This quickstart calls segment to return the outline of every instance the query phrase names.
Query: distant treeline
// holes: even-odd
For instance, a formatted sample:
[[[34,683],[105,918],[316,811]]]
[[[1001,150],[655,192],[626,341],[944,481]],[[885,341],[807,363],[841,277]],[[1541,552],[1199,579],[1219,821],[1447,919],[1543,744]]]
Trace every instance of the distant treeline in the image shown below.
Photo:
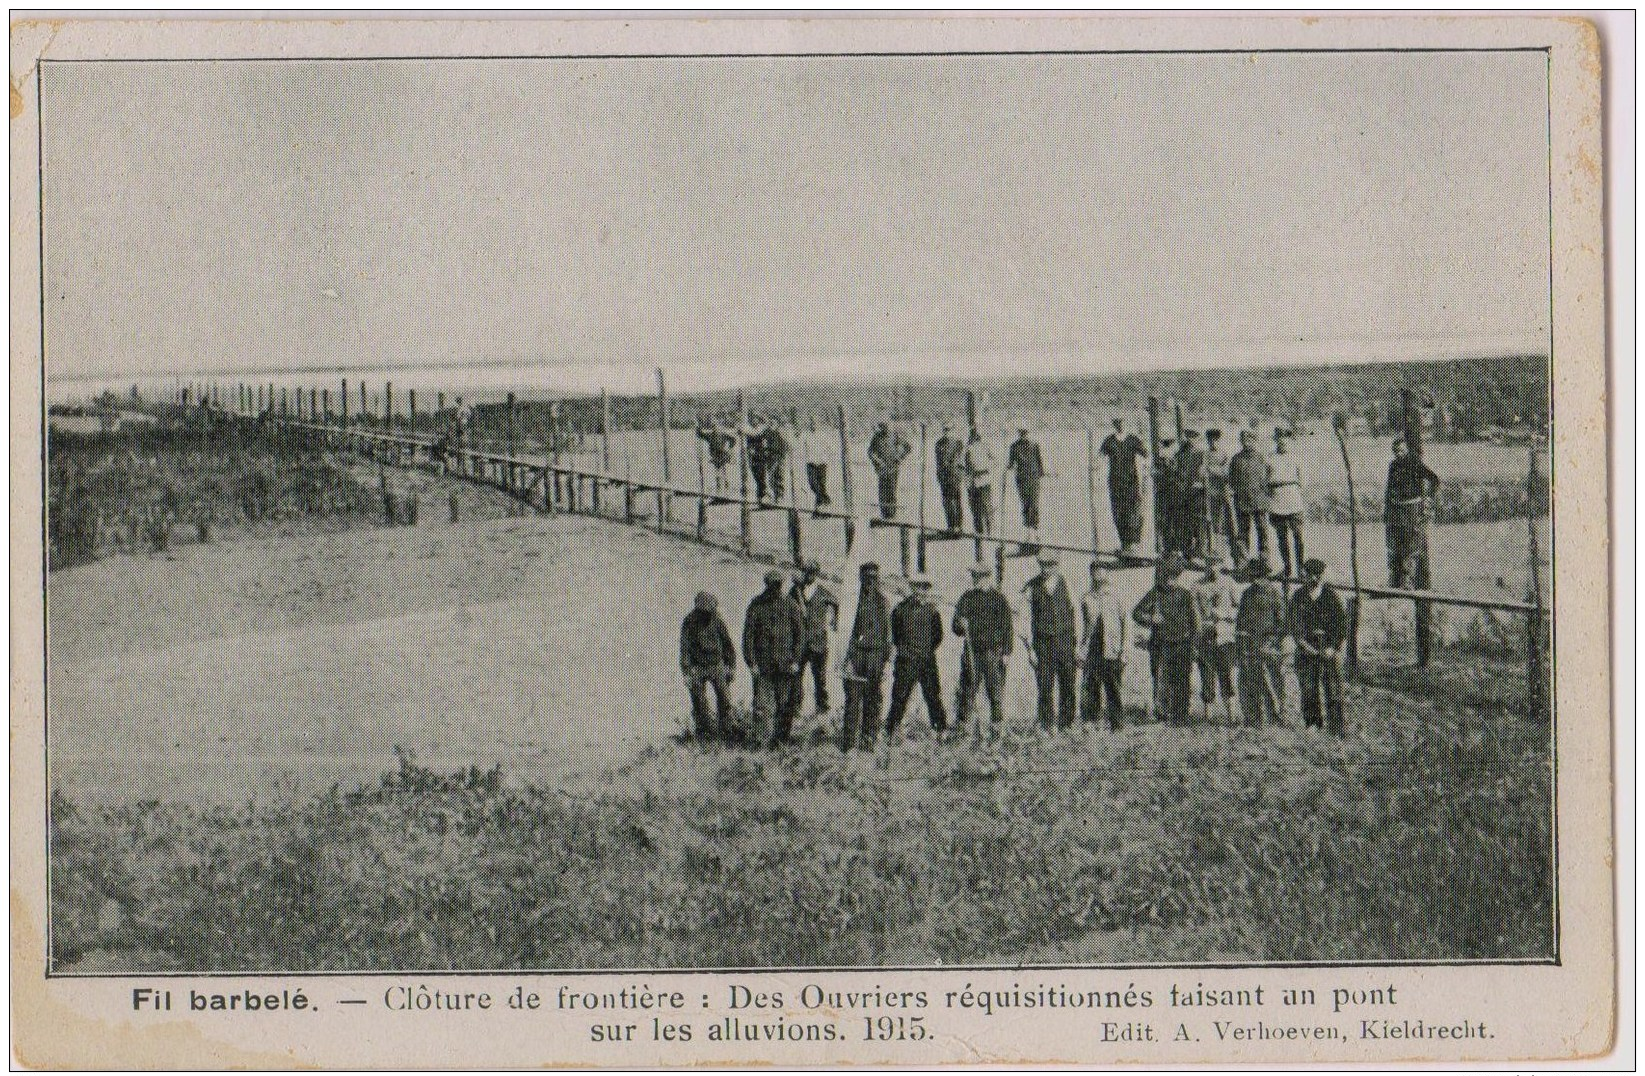
[[[1186,413],[1232,417],[1253,416],[1304,423],[1341,414],[1364,423],[1369,432],[1384,433],[1401,427],[1401,390],[1412,390],[1432,415],[1438,437],[1447,440],[1477,440],[1489,427],[1543,429],[1548,421],[1548,362],[1542,357],[1518,357],[1279,368],[1241,368],[940,382],[911,385],[893,382],[792,384],[757,387],[746,392],[749,411],[809,426],[832,427],[842,404],[853,430],[886,419],[939,421],[965,417],[967,391],[976,392],[994,422],[1034,414],[1039,426],[1085,426],[1091,413],[1127,412],[1141,416],[1151,395],[1181,406]],[[556,401],[524,400],[516,406],[516,434],[523,444],[545,444],[553,428],[587,437],[602,428],[599,397],[575,397]],[[672,426],[684,429],[709,420],[723,421],[738,414],[737,391],[685,394],[671,399]],[[616,430],[657,428],[662,414],[657,396],[611,396],[611,427]],[[501,432],[506,424],[506,404],[478,405],[475,423],[487,432]]]

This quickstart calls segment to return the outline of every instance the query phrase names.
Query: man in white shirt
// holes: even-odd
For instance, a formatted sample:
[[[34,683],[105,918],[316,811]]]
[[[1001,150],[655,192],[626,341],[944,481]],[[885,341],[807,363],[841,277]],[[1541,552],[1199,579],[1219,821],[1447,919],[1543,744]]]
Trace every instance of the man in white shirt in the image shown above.
[[[1081,697],[1081,722],[1093,723],[1099,720],[1099,712],[1106,701],[1106,714],[1112,731],[1122,727],[1123,714],[1120,693],[1126,652],[1129,644],[1129,619],[1101,564],[1094,560],[1090,566],[1091,587],[1081,601],[1082,632],[1080,650],[1084,657],[1084,671]]]

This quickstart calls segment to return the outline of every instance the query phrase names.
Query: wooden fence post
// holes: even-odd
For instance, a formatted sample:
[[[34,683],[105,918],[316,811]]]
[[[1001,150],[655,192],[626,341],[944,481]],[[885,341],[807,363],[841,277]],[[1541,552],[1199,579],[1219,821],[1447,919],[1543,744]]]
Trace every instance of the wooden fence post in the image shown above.
[[[842,501],[845,511],[844,530],[844,547],[848,556],[854,546],[855,534],[854,487],[849,450],[846,414],[843,404],[838,404],[837,411],[841,467]],[[847,585],[852,581],[846,580]]]
[[[748,449],[748,410],[745,390],[739,388],[738,395],[740,459],[741,477],[741,494],[739,515],[741,550],[745,556],[751,551],[751,512],[748,504],[750,475],[749,468],[750,464]]]
[[[1422,461],[1422,429],[1420,412],[1415,392],[1405,388],[1401,393],[1406,445],[1410,455],[1418,461]],[[1414,633],[1418,667],[1426,667],[1429,661],[1431,648],[1431,604],[1419,599],[1414,601]],[[1430,584],[1430,568],[1426,550],[1419,550],[1414,558],[1413,569],[1407,583],[1412,589],[1426,590]]]
[[[696,537],[699,542],[704,542],[706,538],[707,526],[707,496],[706,473],[702,438],[695,438],[697,468],[699,479],[699,495],[697,508]]]
[[[1148,398],[1147,413],[1149,428],[1152,514],[1150,522],[1156,559],[1160,556],[1162,549],[1162,537],[1160,529],[1160,514],[1161,506],[1159,480],[1161,469],[1160,451],[1159,414],[1160,400],[1151,394]]]
[[[1090,524],[1091,546],[1094,558],[1099,548],[1099,515],[1096,486],[1096,448],[1094,431],[1087,427],[1086,432],[1087,457],[1087,487]]]
[[[1357,501],[1350,457],[1346,443],[1346,416],[1338,414],[1333,424],[1346,474],[1349,505],[1350,551],[1351,576],[1354,592],[1347,607],[1348,625],[1346,663],[1346,670],[1350,676],[1357,678],[1359,669],[1358,634],[1362,605],[1357,524]]]
[[[660,367],[656,371],[660,416],[661,463],[664,485],[671,485],[672,477],[669,440],[670,410],[664,369]],[[667,523],[671,514],[671,495],[659,489],[659,528]]]
[[[1534,609],[1527,616],[1527,699],[1530,718],[1540,718],[1547,707],[1542,637],[1544,614],[1538,537],[1537,533],[1538,503],[1541,484],[1538,480],[1538,445],[1534,440],[1528,449],[1527,510],[1529,572],[1529,600]]]
[[[505,485],[512,492],[517,483],[514,460],[517,456],[516,401],[515,393],[509,392],[506,397],[506,431],[507,453],[510,462],[505,465]]]

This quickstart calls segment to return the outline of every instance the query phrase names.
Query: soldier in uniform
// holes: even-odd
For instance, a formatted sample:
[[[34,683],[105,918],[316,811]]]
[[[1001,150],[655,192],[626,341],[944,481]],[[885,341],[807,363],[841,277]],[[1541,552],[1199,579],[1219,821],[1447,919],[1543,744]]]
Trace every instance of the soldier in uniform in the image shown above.
[[[1269,559],[1268,512],[1271,469],[1267,460],[1256,446],[1256,434],[1250,430],[1242,430],[1240,434],[1241,449],[1229,462],[1229,487],[1233,502],[1236,557],[1243,560],[1258,555],[1266,564]]]
[[[1183,726],[1190,724],[1190,692],[1194,645],[1199,632],[1198,614],[1192,594],[1176,582],[1183,569],[1180,557],[1167,553],[1157,568],[1155,585],[1133,610],[1133,621],[1150,629],[1150,653],[1156,667],[1156,702],[1170,725]]]
[[[1013,614],[1008,601],[994,584],[994,571],[991,565],[981,562],[971,568],[973,586],[957,601],[952,625],[955,635],[963,639],[964,647],[955,704],[956,726],[964,726],[980,685],[985,689],[989,702],[992,734],[997,735],[1002,727],[1002,711],[1007,659],[1013,650]],[[977,734],[982,735],[983,727],[979,719]]]
[[[717,599],[705,590],[696,596],[693,610],[682,621],[680,644],[680,666],[690,697],[696,738],[703,742],[724,735],[727,731],[730,712],[729,691],[735,668],[736,654],[728,629],[718,611]],[[710,716],[707,695],[709,685],[714,688],[716,709],[714,716]]]
[[[1038,695],[1038,718],[1042,727],[1048,729],[1072,727],[1076,711],[1077,632],[1072,601],[1066,581],[1058,569],[1058,556],[1048,550],[1039,555],[1040,573],[1025,586],[1029,599],[1031,629]]]
[[[896,517],[900,466],[911,450],[907,441],[891,430],[888,423],[880,421],[866,451],[878,478],[879,503],[882,519],[892,519]]]
[[[1323,578],[1326,566],[1322,560],[1310,559],[1303,564],[1304,583],[1291,597],[1289,608],[1290,630],[1296,645],[1295,661],[1304,723],[1307,727],[1323,727],[1333,735],[1342,736],[1345,731],[1339,654],[1347,633],[1346,611],[1337,593]]]
[[[799,674],[805,634],[804,618],[799,604],[783,591],[785,573],[774,569],[765,575],[765,590],[753,600],[746,615],[743,636],[744,657],[754,677],[754,712],[762,725],[769,718],[772,730],[768,743],[773,748],[788,741],[797,707],[798,694],[795,689]]]
[[[959,531],[964,529],[962,490],[965,478],[963,461],[964,445],[953,433],[952,425],[945,424],[941,435],[935,445],[935,463],[937,480],[941,494],[947,529],[951,531]]]
[[[809,667],[813,681],[817,713],[825,716],[830,707],[827,679],[828,645],[829,637],[838,627],[838,600],[830,590],[820,582],[820,566],[816,560],[806,560],[790,594],[800,606],[804,615],[805,630],[799,678],[796,682],[794,710],[802,709],[805,671]]]
[[[933,730],[940,735],[946,730],[947,722],[935,652],[943,639],[942,618],[932,603],[930,579],[920,576],[910,580],[911,592],[893,611],[891,619],[892,644],[895,650],[891,698],[886,720],[886,733],[888,740],[895,737],[914,687],[918,685],[922,693]]]
[[[849,752],[854,746],[869,752],[873,749],[880,723],[884,669],[891,652],[890,616],[886,600],[881,590],[879,564],[869,561],[859,568],[860,591],[850,638],[846,648],[843,671],[845,694],[840,750]]]
[[[1235,626],[1239,663],[1238,691],[1245,724],[1250,727],[1283,723],[1284,695],[1282,668],[1282,646],[1289,622],[1284,596],[1270,578],[1269,566],[1264,559],[1252,558],[1247,563],[1244,573],[1247,585],[1240,599]]]

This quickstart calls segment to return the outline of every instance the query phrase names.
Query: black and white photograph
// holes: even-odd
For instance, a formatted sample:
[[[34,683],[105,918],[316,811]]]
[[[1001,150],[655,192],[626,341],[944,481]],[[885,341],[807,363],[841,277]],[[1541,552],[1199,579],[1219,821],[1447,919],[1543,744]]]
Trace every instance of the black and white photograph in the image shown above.
[[[1115,969],[1068,1006],[1117,1006],[1130,970],[1179,969],[1152,1004],[1184,1006],[1201,968],[1559,967],[1570,933],[1561,908],[1562,619],[1563,484],[1558,379],[1602,376],[1601,356],[1557,353],[1555,96],[1548,46],[1215,48],[1193,47],[483,51],[40,58],[27,78],[38,121],[37,221],[38,269],[38,330],[13,378],[38,382],[42,554],[44,957],[47,978],[394,973],[761,972],[914,971]]]

